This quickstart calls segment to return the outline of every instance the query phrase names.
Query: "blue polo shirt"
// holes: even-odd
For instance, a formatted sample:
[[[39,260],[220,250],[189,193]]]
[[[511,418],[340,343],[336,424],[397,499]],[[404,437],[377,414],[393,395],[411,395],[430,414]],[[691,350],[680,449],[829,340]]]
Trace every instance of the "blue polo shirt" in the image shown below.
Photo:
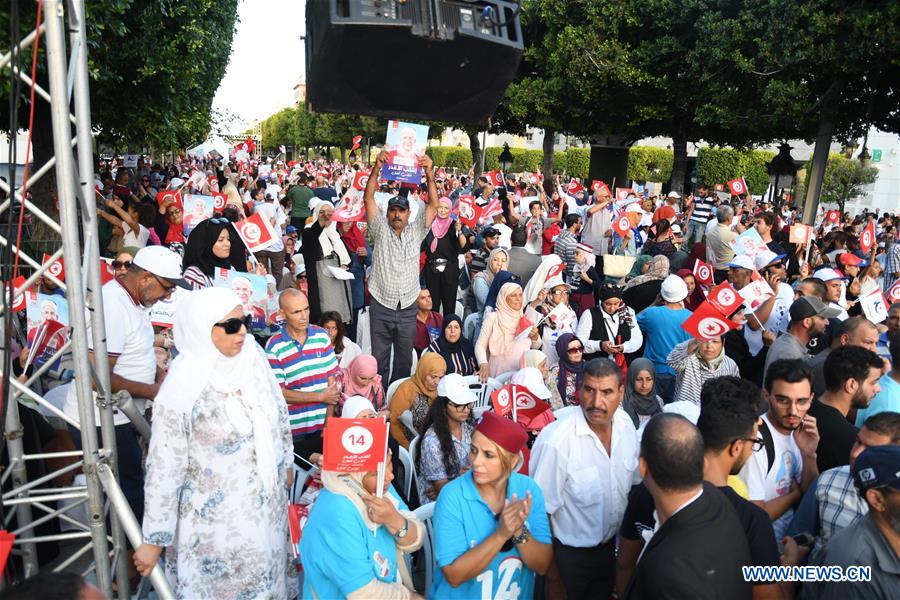
[[[669,354],[676,345],[691,338],[690,334],[680,326],[691,316],[691,312],[686,309],[671,309],[664,306],[653,306],[646,309],[637,315],[637,323],[644,335],[645,344],[644,357],[652,361],[658,374],[666,374],[674,376],[675,372],[668,365],[666,360]]]
[[[397,565],[397,550],[395,540],[385,526],[379,526],[374,535],[367,527],[359,511],[348,498],[323,488],[314,504],[300,541],[300,554],[304,572],[304,583],[303,598],[318,598],[322,599],[343,598],[371,582],[373,578],[389,583],[400,581]],[[398,510],[409,510],[391,486],[388,493],[398,501]]]
[[[855,425],[859,428],[861,428],[865,420],[869,417],[882,412],[900,412],[900,386],[889,373],[882,376],[879,381],[881,389],[877,395],[873,398],[868,407],[864,408],[858,409]]]
[[[490,507],[479,495],[470,471],[446,485],[439,494],[434,515],[434,544],[436,565],[430,599],[457,598],[461,599],[484,598],[531,599],[533,594],[534,572],[526,567],[516,546],[509,551],[498,553],[482,573],[454,589],[444,577],[442,568],[452,563],[460,556],[480,543],[497,529],[497,520]],[[532,537],[539,542],[548,544],[552,541],[542,490],[532,478],[513,472],[507,484],[507,498],[511,500],[514,493],[521,500],[530,490],[532,498],[531,510],[526,523]]]

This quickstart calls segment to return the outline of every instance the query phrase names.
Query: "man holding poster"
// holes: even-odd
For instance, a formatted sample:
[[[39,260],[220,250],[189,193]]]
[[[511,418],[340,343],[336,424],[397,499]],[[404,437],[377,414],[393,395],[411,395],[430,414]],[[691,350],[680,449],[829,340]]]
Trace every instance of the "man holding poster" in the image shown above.
[[[372,353],[378,361],[379,371],[384,387],[392,380],[408,377],[410,373],[413,344],[416,328],[417,300],[419,292],[419,260],[421,244],[428,232],[437,213],[438,197],[433,171],[433,161],[424,154],[419,161],[424,170],[428,191],[428,202],[423,210],[418,210],[415,220],[410,224],[410,200],[402,193],[389,199],[386,216],[378,207],[375,196],[378,181],[376,177],[369,177],[364,195],[367,221],[373,241],[372,270],[369,280],[371,299],[370,317]],[[380,171],[390,156],[387,151],[382,151],[375,160],[374,172]],[[394,352],[392,369],[390,358],[392,348]]]

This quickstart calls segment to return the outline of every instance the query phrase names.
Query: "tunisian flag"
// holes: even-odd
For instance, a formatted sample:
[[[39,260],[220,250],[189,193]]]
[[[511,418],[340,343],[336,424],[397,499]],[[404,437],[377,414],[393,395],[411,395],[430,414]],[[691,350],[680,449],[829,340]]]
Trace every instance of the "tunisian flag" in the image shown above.
[[[276,239],[274,229],[267,219],[264,219],[259,212],[247,218],[234,224],[239,235],[251,253],[258,252],[264,250],[275,243]]]

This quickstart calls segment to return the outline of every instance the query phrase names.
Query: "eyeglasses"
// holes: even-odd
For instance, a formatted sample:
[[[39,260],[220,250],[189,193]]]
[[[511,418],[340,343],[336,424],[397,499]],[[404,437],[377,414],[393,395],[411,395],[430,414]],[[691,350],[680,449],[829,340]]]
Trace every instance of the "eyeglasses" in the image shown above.
[[[169,209],[168,214],[172,215],[177,214],[181,214],[182,212],[182,210],[178,208],[174,208],[170,210]]]
[[[448,400],[448,405],[451,406],[456,409],[462,411],[471,410],[471,404],[465,403],[467,404],[458,404],[454,402]]]
[[[556,290],[552,291],[552,295],[556,296],[559,295],[563,295],[567,296],[570,295],[570,291],[566,289],[567,290]]]
[[[584,347],[582,346],[577,346],[579,347],[568,348],[567,351],[568,354],[572,355],[585,352],[584,351]]]
[[[763,448],[765,444],[764,439],[760,438],[739,438],[735,441],[744,441],[751,442],[752,446],[752,451],[757,452]]]
[[[168,297],[172,295],[176,287],[175,285],[167,286],[163,279],[154,274],[152,274],[157,281],[163,289],[165,293],[164,297]]]
[[[110,263],[112,267],[117,270],[125,268],[129,268],[132,264],[132,261],[128,260],[124,261],[114,260]]]
[[[228,319],[222,322],[215,323],[214,326],[223,328],[225,333],[229,335],[237,334],[241,329],[243,327],[249,330],[252,322],[252,315],[247,315],[241,318],[236,318],[238,317]]]

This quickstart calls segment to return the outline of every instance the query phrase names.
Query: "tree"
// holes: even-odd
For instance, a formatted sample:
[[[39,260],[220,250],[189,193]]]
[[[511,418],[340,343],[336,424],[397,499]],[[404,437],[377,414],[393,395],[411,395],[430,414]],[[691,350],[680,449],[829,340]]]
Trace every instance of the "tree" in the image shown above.
[[[840,212],[844,213],[846,203],[862,195],[864,191],[863,187],[876,183],[880,171],[875,167],[865,165],[860,160],[852,159],[840,154],[833,153],[829,155],[825,171],[820,200],[821,204],[832,203],[837,204]],[[806,166],[806,176],[802,184],[798,182],[797,189],[799,195],[803,194],[809,184],[809,172],[811,165],[811,159]]]

